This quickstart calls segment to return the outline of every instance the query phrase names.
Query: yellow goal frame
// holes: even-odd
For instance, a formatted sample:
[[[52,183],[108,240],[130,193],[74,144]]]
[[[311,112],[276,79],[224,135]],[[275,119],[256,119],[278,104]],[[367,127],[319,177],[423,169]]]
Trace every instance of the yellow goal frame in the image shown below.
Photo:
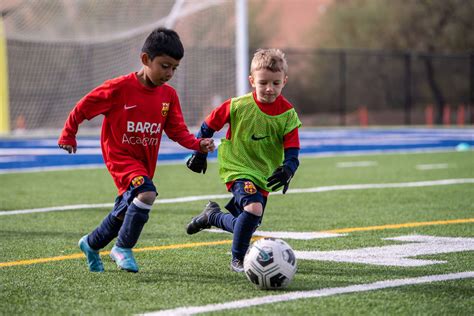
[[[9,99],[8,69],[7,45],[6,34],[4,29],[3,18],[1,15],[0,17],[0,134],[6,134],[10,132],[10,122]]]

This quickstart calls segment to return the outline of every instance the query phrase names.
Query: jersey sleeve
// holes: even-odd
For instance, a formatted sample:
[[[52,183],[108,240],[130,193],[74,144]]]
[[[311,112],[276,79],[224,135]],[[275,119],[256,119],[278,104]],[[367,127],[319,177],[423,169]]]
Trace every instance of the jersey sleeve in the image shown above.
[[[209,114],[205,120],[205,123],[211,128],[215,131],[219,131],[223,128],[225,124],[230,122],[230,110],[231,100],[229,99],[222,104],[216,108]]]
[[[299,128],[296,128],[294,129],[285,135],[284,134],[283,143],[284,149],[292,148],[296,148],[300,149],[299,132]]]
[[[178,96],[176,93],[174,93],[168,116],[169,116],[164,126],[164,130],[169,138],[174,141],[179,143],[182,146],[189,149],[200,151],[200,140],[190,133],[185,123],[180,104]]]
[[[106,82],[90,92],[79,101],[70,113],[65,123],[58,141],[59,144],[77,146],[76,139],[76,135],[80,124],[85,120],[89,120],[101,114],[105,114],[111,108],[116,91],[114,85],[109,82]]]

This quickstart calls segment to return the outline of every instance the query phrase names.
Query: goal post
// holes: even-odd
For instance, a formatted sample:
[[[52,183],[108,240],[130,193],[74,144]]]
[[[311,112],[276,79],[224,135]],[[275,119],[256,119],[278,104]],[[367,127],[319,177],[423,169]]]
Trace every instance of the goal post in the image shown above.
[[[8,134],[10,131],[10,122],[9,99],[8,70],[7,47],[6,38],[4,30],[3,18],[3,14],[0,14],[0,134]]]
[[[248,49],[249,51],[248,42],[249,44],[248,35],[248,5],[247,0],[236,0],[236,51],[236,78],[237,82],[236,93],[239,96],[245,94],[248,90],[248,78],[249,70]]]
[[[43,0],[27,2],[4,18],[9,65],[10,121],[13,130],[19,117],[27,130],[55,133],[61,128],[68,114],[80,98],[106,80],[141,69],[140,52],[146,36],[157,26],[166,26],[175,29],[182,39],[186,53],[170,83],[178,91],[185,119],[189,126],[197,126],[213,108],[237,93],[237,70],[249,66],[236,63],[240,56],[236,52],[236,32],[239,28],[235,6],[244,0],[139,0],[135,1],[121,0]],[[102,122],[99,117],[81,125],[81,129],[90,129],[92,133],[97,133]]]

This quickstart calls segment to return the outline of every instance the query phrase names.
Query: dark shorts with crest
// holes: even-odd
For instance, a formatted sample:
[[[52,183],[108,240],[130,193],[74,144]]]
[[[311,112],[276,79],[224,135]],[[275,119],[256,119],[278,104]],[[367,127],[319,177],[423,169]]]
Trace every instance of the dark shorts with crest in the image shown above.
[[[146,192],[154,192],[158,194],[156,188],[151,179],[146,176],[138,176],[133,179],[129,186],[128,190],[121,195],[116,197],[114,207],[111,213],[114,217],[119,217],[124,214],[128,207],[133,201],[133,200],[139,193]]]
[[[226,204],[225,208],[235,217],[239,216],[243,211],[245,206],[252,203],[261,203],[264,211],[266,205],[267,199],[262,193],[259,189],[252,181],[245,179],[237,179],[233,184],[230,190],[233,196],[231,200]]]

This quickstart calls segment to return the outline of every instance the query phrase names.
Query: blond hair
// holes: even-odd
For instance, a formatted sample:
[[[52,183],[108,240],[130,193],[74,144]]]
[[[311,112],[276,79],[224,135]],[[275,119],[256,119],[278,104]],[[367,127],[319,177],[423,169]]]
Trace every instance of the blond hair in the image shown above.
[[[288,66],[286,58],[284,53],[279,49],[272,48],[270,49],[258,49],[255,53],[251,62],[250,73],[252,74],[258,70],[265,69],[269,70],[273,72],[282,72],[286,75],[288,70]]]

